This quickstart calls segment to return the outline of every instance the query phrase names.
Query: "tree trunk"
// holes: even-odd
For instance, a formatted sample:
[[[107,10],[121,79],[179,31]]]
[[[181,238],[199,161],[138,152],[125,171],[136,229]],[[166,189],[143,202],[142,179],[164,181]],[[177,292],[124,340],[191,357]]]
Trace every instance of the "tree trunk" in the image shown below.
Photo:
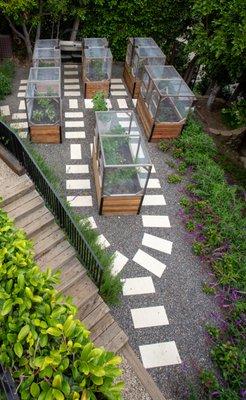
[[[39,16],[38,14],[39,20],[38,25],[36,31],[36,35],[35,40],[36,42],[39,38],[40,40],[41,31],[41,27],[42,15],[43,5],[43,1],[41,0],[39,2]]]
[[[196,54],[190,62],[187,68],[183,77],[183,78],[186,82],[189,85],[194,77],[196,72],[196,76],[198,72],[198,70],[197,61],[198,57]]]
[[[77,36],[78,29],[79,27],[80,21],[79,17],[76,17],[76,19],[74,21],[73,27],[70,38],[70,41],[75,41]]]
[[[25,23],[23,23],[22,26],[24,34],[25,39],[24,39],[26,46],[28,58],[29,62],[31,62],[32,58],[32,47],[30,37],[26,27]]]
[[[215,83],[214,83],[209,95],[207,102],[207,108],[211,110],[212,107],[216,97],[221,87],[220,86],[216,81]]]

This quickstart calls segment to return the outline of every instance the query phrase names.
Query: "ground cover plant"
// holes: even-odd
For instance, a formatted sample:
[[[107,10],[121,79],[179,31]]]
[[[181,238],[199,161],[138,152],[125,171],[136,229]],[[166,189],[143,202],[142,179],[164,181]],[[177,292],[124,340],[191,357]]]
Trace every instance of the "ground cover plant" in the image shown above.
[[[6,60],[0,64],[0,100],[3,100],[6,96],[10,94],[12,89],[12,82],[14,75],[14,64],[11,60]]]
[[[207,327],[207,332],[212,344],[211,356],[216,368],[214,371],[202,371],[201,378],[207,390],[208,398],[213,398],[227,400],[239,400],[245,396],[243,389],[244,375],[246,371],[245,337],[246,307],[245,297],[246,279],[246,246],[244,234],[246,225],[244,200],[242,196],[242,187],[235,184],[229,185],[225,172],[218,160],[220,160],[219,153],[211,137],[206,134],[198,122],[194,120],[190,120],[179,138],[171,142],[159,144],[162,151],[171,151],[176,160],[176,170],[182,162],[182,171],[185,165],[187,173],[185,179],[187,184],[182,190],[184,194],[179,201],[182,207],[179,213],[190,235],[194,253],[200,256],[202,261],[211,266],[210,281],[203,284],[203,291],[211,295],[215,292],[215,300],[221,307],[221,314],[214,313]]]
[[[75,318],[76,308],[69,299],[63,298],[54,287],[59,280],[58,273],[53,273],[48,268],[46,272],[41,272],[35,261],[31,242],[27,240],[24,232],[16,228],[5,212],[0,209],[0,258],[1,262],[0,277],[1,282],[0,295],[0,362],[9,369],[16,382],[20,399],[57,400],[70,399],[97,400],[101,399],[120,400],[123,382],[114,383],[114,379],[122,373],[118,366],[121,361],[120,357],[101,348],[95,348],[89,337],[90,333],[82,323]]]

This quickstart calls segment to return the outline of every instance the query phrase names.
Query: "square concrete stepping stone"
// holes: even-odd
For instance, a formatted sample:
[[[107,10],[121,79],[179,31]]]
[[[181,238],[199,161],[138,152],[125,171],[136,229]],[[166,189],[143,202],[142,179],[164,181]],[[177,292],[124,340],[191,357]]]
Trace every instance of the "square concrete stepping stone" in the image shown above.
[[[65,112],[65,118],[83,118],[83,112],[78,111],[76,112]]]
[[[145,307],[143,308],[131,309],[131,313],[134,326],[135,329],[143,328],[147,328],[157,326],[161,326],[168,325],[169,323],[164,306],[156,306],[152,307]]]
[[[23,120],[27,119],[27,114],[25,113],[16,113],[12,114],[12,119],[15,120],[21,120],[25,119]]]
[[[64,71],[64,75],[69,76],[78,75],[78,71],[76,70],[72,71],[66,70]]]
[[[158,277],[161,278],[161,277],[163,273],[166,268],[166,265],[155,258],[151,256],[143,250],[139,249],[135,255],[133,259],[133,261],[144,268]]]
[[[114,276],[121,272],[124,267],[128,261],[128,258],[118,251],[115,251],[114,256],[114,260],[112,266],[111,272]]]
[[[95,221],[94,216],[93,218],[92,216],[88,218],[88,220],[92,229],[96,229],[97,227],[97,225]]]
[[[73,96],[77,97],[80,97],[81,94],[80,91],[65,91],[64,94],[65,97],[75,97]]]
[[[71,143],[70,148],[71,159],[81,159],[82,157],[81,149],[81,145],[79,144],[72,144]]]
[[[125,88],[124,84],[116,83],[112,82],[111,85],[111,90],[114,90],[125,89]]]
[[[20,82],[20,84],[27,84],[28,80],[22,79]]]
[[[142,222],[144,227],[152,227],[165,228],[169,228],[171,227],[170,223],[169,218],[168,216],[158,215],[142,215]]]
[[[19,92],[17,95],[18,98],[24,98],[25,96],[25,92]]]
[[[111,78],[111,83],[119,83],[123,82],[121,78]]]
[[[90,189],[91,187],[90,180],[88,179],[74,179],[70,180],[67,180],[66,183],[66,189],[68,190],[85,189]]]
[[[78,100],[76,99],[69,99],[69,108],[74,109],[78,109]]]
[[[20,101],[19,105],[18,110],[22,111],[20,110],[25,110],[26,108],[25,101],[24,100],[20,100]]]
[[[78,65],[74,64],[64,64],[64,69],[77,69],[78,67]]]
[[[84,127],[84,121],[82,120],[78,120],[80,121],[65,121],[65,128],[79,128]]]
[[[125,99],[117,99],[117,102],[120,109],[128,109],[128,107],[127,103]]]
[[[9,116],[10,114],[10,109],[9,105],[2,105],[4,106],[0,106],[0,113],[4,116]]]
[[[127,96],[127,92],[125,91],[111,90],[111,95],[114,96]]]
[[[100,235],[99,235],[97,239],[97,243],[101,245],[103,248],[107,248],[111,245],[110,244],[107,240],[103,234],[102,234]]]
[[[147,189],[148,188],[150,189],[161,188],[161,187],[159,179],[154,178],[150,178],[147,185]]]
[[[74,164],[72,165],[66,165],[66,173],[69,174],[76,174],[89,173],[89,168],[88,164],[84,164],[82,165],[78,164]]]
[[[19,87],[19,91],[26,91],[27,85],[22,85],[20,86]]]
[[[80,89],[80,85],[78,84],[65,84],[64,87],[65,90],[78,90]]]
[[[171,254],[172,250],[172,244],[174,244],[170,241],[151,234],[144,233],[143,239],[142,241],[142,245],[167,254]]]
[[[134,278],[126,278],[123,282],[123,295],[126,296],[134,295],[149,294],[155,293],[155,290],[152,278],[150,277],[136,277]]]
[[[70,204],[70,206],[75,207],[92,207],[92,196],[67,196],[67,200]]]
[[[166,205],[165,199],[163,195],[145,195],[143,201],[142,205],[145,206],[159,206]]]
[[[79,83],[79,78],[64,78],[64,84],[69,83]]]
[[[68,139],[83,139],[87,136],[85,136],[85,132],[83,131],[66,131],[65,134],[65,138]]]
[[[153,368],[166,366],[180,364],[181,360],[174,340],[169,342],[164,342],[145,345],[139,346],[139,348],[143,364],[145,368]]]
[[[14,123],[11,123],[10,126],[15,129],[27,129],[28,127],[28,123],[26,122],[18,122]]]

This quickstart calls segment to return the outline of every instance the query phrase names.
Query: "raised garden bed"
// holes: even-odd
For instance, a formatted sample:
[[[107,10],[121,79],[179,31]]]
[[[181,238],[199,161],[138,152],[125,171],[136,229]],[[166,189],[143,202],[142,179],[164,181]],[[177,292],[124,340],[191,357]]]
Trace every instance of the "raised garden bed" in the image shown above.
[[[129,118],[121,122],[120,118],[121,113],[113,112],[96,112],[96,136],[94,141],[93,156],[93,166],[98,203],[99,209],[99,213],[104,215],[125,214],[139,214],[151,170],[151,163],[146,149],[140,133],[138,125],[133,112],[126,113]]]

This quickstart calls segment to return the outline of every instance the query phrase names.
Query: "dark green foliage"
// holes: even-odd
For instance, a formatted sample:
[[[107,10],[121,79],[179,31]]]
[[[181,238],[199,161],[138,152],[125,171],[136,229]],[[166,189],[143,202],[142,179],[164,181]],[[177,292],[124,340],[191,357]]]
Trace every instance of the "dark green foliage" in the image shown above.
[[[12,82],[14,75],[14,65],[12,61],[7,60],[0,64],[0,100],[3,100],[6,96],[10,94],[12,89]]]
[[[220,316],[215,326],[209,325],[206,329],[215,342],[210,355],[220,372],[219,380],[212,371],[203,371],[201,378],[204,385],[209,399],[213,397],[212,392],[219,400],[237,400],[241,398],[240,392],[243,386],[244,375],[246,371],[245,338],[245,318],[246,304],[241,294],[245,292],[246,282],[246,247],[244,234],[246,225],[245,214],[245,204],[238,195],[241,191],[237,185],[229,185],[222,166],[227,165],[226,173],[233,172],[218,151],[212,139],[202,129],[198,122],[194,120],[190,120],[180,137],[173,142],[173,150],[180,155],[184,163],[191,168],[191,174],[192,183],[186,186],[187,196],[181,198],[180,203],[184,209],[183,216],[187,228],[194,237],[192,248],[195,254],[199,255],[209,262],[220,285],[204,284],[203,291],[208,294],[213,294],[215,291],[224,310],[229,310],[222,321]]]
[[[234,129],[238,128],[242,126],[246,126],[246,101],[245,99],[241,99],[231,103],[231,105],[227,108],[223,108],[221,112],[222,118],[224,122],[229,128]]]
[[[169,174],[167,177],[168,184],[169,183],[176,184],[181,182],[182,180],[182,179],[179,175],[175,174]]]
[[[60,400],[99,399],[121,400],[122,382],[115,383],[114,379],[121,375],[118,365],[121,361],[120,357],[106,351],[102,348],[95,348],[89,337],[90,333],[85,327],[75,316],[77,312],[76,308],[69,299],[63,298],[54,287],[59,282],[58,273],[53,274],[49,269],[45,272],[41,272],[35,261],[31,243],[27,240],[23,231],[17,230],[5,212],[0,209],[0,230],[1,234],[0,247],[1,266],[0,277],[1,282],[0,295],[0,363],[9,368],[18,386],[18,390],[21,400],[41,399]]]
[[[106,104],[105,96],[103,92],[97,92],[93,97],[92,101],[93,103],[93,110],[96,111],[108,111],[107,102]]]

